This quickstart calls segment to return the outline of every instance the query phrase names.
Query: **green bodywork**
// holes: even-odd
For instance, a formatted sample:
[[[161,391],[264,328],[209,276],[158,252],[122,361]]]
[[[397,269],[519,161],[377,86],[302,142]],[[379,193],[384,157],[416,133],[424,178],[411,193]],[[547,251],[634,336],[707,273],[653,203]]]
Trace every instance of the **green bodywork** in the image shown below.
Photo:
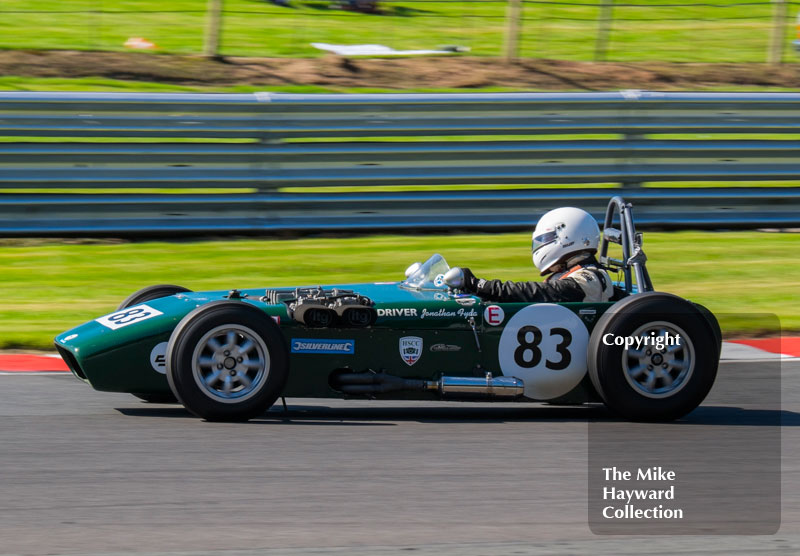
[[[236,302],[250,304],[274,318],[283,334],[289,358],[289,378],[283,394],[288,397],[345,397],[329,386],[330,375],[335,370],[345,368],[358,372],[372,370],[406,378],[434,380],[443,375],[464,377],[483,376],[489,371],[495,376],[502,375],[498,357],[498,347],[505,322],[529,303],[489,303],[472,296],[457,296],[445,289],[422,291],[408,289],[398,282],[329,286],[350,289],[371,299],[379,315],[374,325],[364,328],[309,328],[291,319],[284,303],[270,304],[259,300],[265,293],[264,288],[241,290],[243,297]],[[108,328],[95,319],[56,336],[55,344],[75,375],[100,391],[140,393],[169,393],[162,357],[155,365],[161,365],[161,373],[155,370],[151,355],[157,345],[168,341],[176,325],[195,308],[210,302],[227,298],[228,291],[182,293],[146,302],[147,306],[163,314],[116,329]],[[295,339],[350,340],[354,342],[354,353],[293,353],[290,349]],[[560,303],[578,316],[590,333],[598,318],[612,303]],[[400,338],[408,336],[421,338],[423,347],[417,360],[411,365],[402,360],[399,347]],[[581,383],[557,400],[570,403],[598,399],[585,375]],[[504,323],[495,327],[485,322],[484,312],[488,305],[499,305],[505,313]],[[397,399],[435,399],[437,395],[433,390],[395,393],[378,397]]]

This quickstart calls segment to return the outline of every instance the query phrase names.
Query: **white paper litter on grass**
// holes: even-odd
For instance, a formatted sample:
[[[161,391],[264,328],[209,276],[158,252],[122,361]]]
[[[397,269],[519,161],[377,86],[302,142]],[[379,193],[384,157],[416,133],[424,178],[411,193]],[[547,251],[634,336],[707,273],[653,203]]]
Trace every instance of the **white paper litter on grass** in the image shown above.
[[[396,50],[386,46],[374,44],[350,45],[338,45],[323,43],[311,43],[312,46],[318,49],[332,52],[339,55],[348,56],[372,56],[401,55],[405,56],[416,55],[441,54],[451,54],[459,52],[455,49],[439,50]],[[459,50],[463,48],[458,46]]]

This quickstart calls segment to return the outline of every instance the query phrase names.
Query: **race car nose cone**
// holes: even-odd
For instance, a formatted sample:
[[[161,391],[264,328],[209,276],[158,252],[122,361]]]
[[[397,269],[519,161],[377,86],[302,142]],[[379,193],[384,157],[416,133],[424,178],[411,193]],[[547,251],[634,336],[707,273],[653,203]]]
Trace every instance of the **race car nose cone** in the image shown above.
[[[227,357],[224,362],[224,365],[226,369],[233,369],[236,365],[236,360],[232,357]]]

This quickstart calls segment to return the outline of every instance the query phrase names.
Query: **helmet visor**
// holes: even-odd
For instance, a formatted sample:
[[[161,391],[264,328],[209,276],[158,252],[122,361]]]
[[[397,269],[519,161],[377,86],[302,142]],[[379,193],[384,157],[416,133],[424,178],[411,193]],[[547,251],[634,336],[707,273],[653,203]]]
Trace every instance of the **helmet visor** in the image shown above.
[[[534,253],[540,248],[553,242],[557,239],[557,232],[554,230],[533,237],[532,246],[532,253]]]

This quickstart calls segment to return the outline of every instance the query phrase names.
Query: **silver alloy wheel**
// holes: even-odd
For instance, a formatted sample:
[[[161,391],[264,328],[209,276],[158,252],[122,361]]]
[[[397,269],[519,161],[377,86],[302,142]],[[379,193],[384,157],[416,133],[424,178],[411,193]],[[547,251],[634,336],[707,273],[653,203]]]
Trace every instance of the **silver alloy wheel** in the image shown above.
[[[633,338],[679,337],[678,345],[665,346],[661,350],[652,345],[642,345],[638,350],[635,345],[622,350],[622,365],[626,380],[641,395],[651,398],[664,398],[674,395],[687,384],[694,371],[696,361],[694,347],[687,334],[675,324],[657,320],[641,326],[629,336]]]
[[[192,370],[195,381],[203,393],[216,401],[224,403],[235,403],[243,401],[255,395],[264,385],[270,369],[270,356],[264,340],[253,330],[241,324],[225,324],[214,328],[205,334],[196,345],[192,358]]]

